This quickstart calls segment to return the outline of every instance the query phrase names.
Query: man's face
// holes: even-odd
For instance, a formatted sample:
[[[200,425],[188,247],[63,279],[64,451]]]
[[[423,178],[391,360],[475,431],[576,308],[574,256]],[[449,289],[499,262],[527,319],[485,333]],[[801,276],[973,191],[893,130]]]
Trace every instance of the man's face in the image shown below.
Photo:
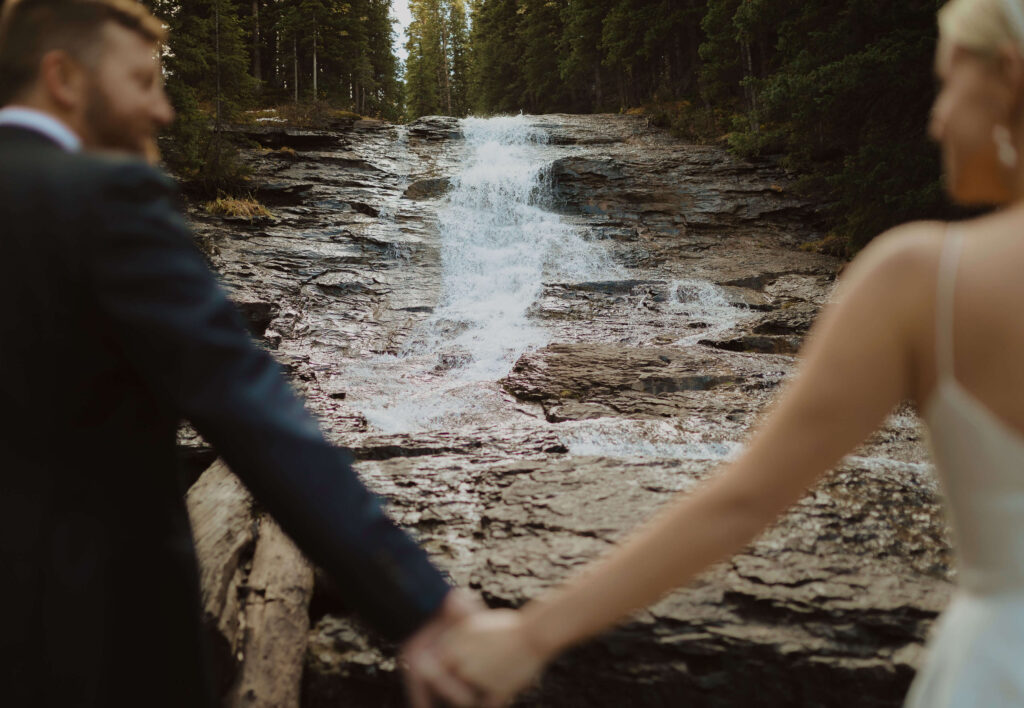
[[[137,33],[114,23],[108,23],[102,31],[101,48],[88,75],[88,84],[84,110],[83,143],[87,148],[126,151],[143,156],[149,155],[154,148],[156,133],[173,120],[174,114],[164,91],[161,68],[155,45]]]

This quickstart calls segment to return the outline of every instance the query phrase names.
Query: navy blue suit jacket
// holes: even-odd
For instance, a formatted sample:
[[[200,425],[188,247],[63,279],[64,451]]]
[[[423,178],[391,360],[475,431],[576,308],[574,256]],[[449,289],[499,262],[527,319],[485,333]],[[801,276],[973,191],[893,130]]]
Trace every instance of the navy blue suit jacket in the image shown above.
[[[196,565],[175,450],[176,428],[182,417],[192,422],[306,554],[331,574],[351,605],[374,627],[395,640],[409,635],[437,610],[449,585],[407,535],[393,525],[355,475],[346,454],[328,444],[270,356],[252,343],[240,318],[197,251],[177,206],[173,181],[137,160],[66,153],[37,132],[0,126],[0,389],[0,581],[9,595],[0,605],[0,688],[12,705],[204,705],[211,699],[202,648]]]

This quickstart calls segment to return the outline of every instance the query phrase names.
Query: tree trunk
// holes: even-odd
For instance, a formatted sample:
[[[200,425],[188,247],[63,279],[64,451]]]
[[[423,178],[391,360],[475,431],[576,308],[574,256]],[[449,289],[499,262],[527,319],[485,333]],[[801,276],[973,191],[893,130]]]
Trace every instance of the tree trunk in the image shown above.
[[[442,44],[441,48],[442,54],[442,66],[444,82],[443,84],[446,100],[446,115],[452,115],[451,71],[449,60],[449,43],[447,22],[442,18],[442,29],[441,38]]]
[[[297,36],[293,36],[293,53],[294,75],[294,100],[297,105],[299,101],[299,69],[297,49]]]
[[[259,6],[259,0],[253,0],[252,4],[253,22],[252,68],[252,72],[255,79],[262,84],[261,40],[260,33]]]
[[[691,83],[691,78],[690,74],[692,67],[688,66],[684,61],[681,37],[678,33],[673,40],[673,58],[676,76],[679,83],[675,87],[677,92],[680,96],[688,89]]]
[[[283,88],[283,80],[281,57],[281,32],[275,28],[273,32],[273,39],[269,46],[270,54],[270,65],[272,72],[271,80],[274,88],[279,89]]]
[[[317,45],[317,28],[314,20],[313,47],[313,100],[315,103],[318,99],[318,84]]]
[[[221,65],[219,33],[220,27],[220,17],[219,8],[220,0],[214,0],[215,24],[215,55],[216,89],[215,112],[215,129],[219,132],[221,124]]]
[[[747,100],[748,110],[751,129],[754,133],[759,132],[759,120],[757,114],[757,97],[754,87],[748,82],[744,82],[744,93]],[[742,49],[746,66],[746,78],[750,79],[754,79],[754,72],[750,42],[745,40],[742,44]]]

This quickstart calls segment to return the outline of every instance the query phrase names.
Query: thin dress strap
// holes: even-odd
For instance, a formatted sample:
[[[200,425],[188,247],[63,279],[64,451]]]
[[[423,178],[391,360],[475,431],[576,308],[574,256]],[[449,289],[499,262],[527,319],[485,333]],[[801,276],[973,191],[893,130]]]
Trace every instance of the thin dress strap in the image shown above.
[[[942,250],[938,272],[936,302],[936,359],[937,373],[940,380],[946,377],[955,378],[954,361],[954,306],[955,286],[959,257],[962,250],[963,236],[959,229],[949,225]]]

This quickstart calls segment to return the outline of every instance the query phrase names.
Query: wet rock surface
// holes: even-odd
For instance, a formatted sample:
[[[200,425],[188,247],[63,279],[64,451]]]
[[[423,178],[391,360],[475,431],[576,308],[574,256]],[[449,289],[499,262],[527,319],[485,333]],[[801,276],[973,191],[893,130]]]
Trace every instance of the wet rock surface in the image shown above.
[[[432,199],[444,196],[450,190],[450,179],[441,177],[443,178],[429,178],[415,182],[407,187],[403,195],[406,199]]]
[[[571,277],[552,264],[526,304],[529,325],[542,333],[491,376],[468,376],[479,356],[465,320],[449,315],[452,288],[469,281],[471,273],[453,271],[448,231],[455,197],[449,190],[470,159],[471,128],[445,118],[425,118],[409,126],[342,127],[299,148],[294,160],[255,150],[247,156],[262,187],[283,195],[269,223],[243,226],[195,212],[192,220],[205,250],[265,346],[280,360],[333,441],[353,449],[366,483],[389,499],[394,518],[412,529],[456,583],[480,591],[491,606],[518,606],[599,555],[676,493],[692,489],[735,453],[796,363],[793,354],[832,288],[839,261],[797,248],[820,236],[815,208],[789,193],[787,176],[770,164],[747,164],[714,147],[684,145],[631,116],[540,116],[521,119],[547,136],[528,150],[541,167],[539,205],[605,259],[600,267]],[[913,674],[929,626],[950,595],[950,553],[919,421],[903,408],[752,546],[624,625],[564,656],[520,705],[557,706],[898,706]],[[343,608],[314,600],[304,680],[303,705],[398,706],[403,700],[392,648],[361,632]],[[211,454],[197,435],[182,433],[182,446],[197,461]]]

